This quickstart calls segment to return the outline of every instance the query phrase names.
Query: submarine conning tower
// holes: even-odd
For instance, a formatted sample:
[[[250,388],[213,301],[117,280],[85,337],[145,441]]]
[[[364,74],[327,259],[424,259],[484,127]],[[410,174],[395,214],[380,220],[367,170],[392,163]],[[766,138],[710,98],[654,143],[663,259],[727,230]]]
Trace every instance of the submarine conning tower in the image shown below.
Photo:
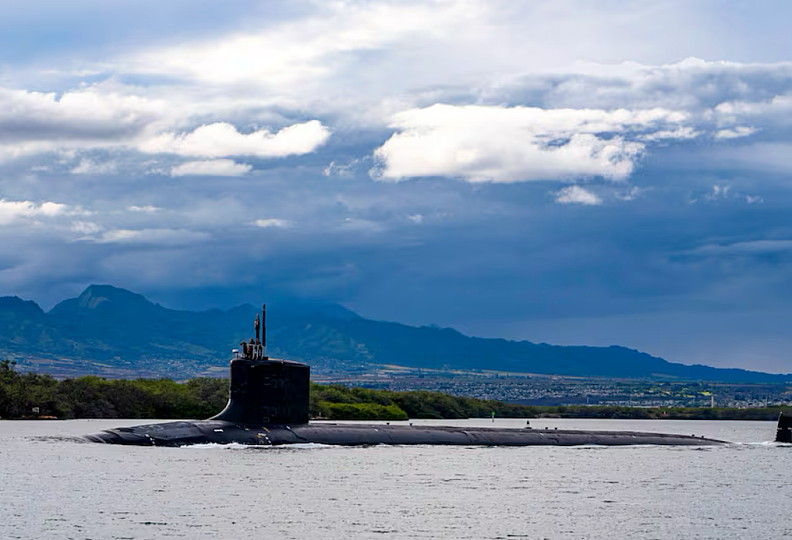
[[[778,426],[777,431],[776,442],[792,443],[792,415],[787,414],[785,415],[782,411],[779,416]]]
[[[228,403],[222,412],[211,419],[220,420],[241,424],[300,424],[308,422],[310,367],[304,363],[268,358],[265,353],[265,327],[266,305],[263,305],[261,320],[257,315],[255,321],[255,339],[251,338],[249,342],[242,342],[230,364],[230,390]],[[263,330],[259,339],[259,329]]]

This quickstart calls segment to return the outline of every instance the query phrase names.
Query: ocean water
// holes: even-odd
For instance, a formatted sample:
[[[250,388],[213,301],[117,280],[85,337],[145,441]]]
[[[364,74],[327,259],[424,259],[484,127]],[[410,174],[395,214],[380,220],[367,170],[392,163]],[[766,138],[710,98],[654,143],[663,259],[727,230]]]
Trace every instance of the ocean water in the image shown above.
[[[534,427],[653,431],[701,435],[735,442],[725,447],[478,447],[402,446],[340,447],[305,445],[273,448],[207,445],[177,448],[129,447],[82,442],[78,436],[108,428],[145,423],[140,421],[98,420],[90,421],[0,421],[0,539],[251,539],[399,539],[422,538],[455,539],[776,539],[792,537],[792,445],[773,444],[774,422],[563,420],[530,421]],[[525,420],[496,420],[495,426],[524,428]],[[490,420],[424,423],[492,426]]]

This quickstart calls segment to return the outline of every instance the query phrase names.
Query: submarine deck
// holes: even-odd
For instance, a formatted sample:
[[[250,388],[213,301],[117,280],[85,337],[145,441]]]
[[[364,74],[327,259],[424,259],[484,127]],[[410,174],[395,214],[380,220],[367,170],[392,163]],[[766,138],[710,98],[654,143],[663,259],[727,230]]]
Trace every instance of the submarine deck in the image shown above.
[[[191,444],[212,443],[224,444],[233,443],[268,446],[305,443],[352,446],[385,444],[402,445],[430,444],[437,445],[529,446],[549,445],[556,446],[595,445],[619,446],[626,445],[674,445],[707,446],[727,444],[723,441],[692,436],[645,432],[502,428],[338,423],[312,423],[288,425],[246,425],[217,420],[191,422],[172,422],[109,430],[86,437],[91,441],[110,443],[155,446],[179,446]]]
[[[625,445],[646,444],[679,445],[703,445],[722,444],[722,442],[698,437],[655,433],[608,431],[564,430],[437,426],[424,426],[346,424],[311,423],[291,428],[290,432],[298,439],[304,438],[316,443],[353,445],[358,444],[425,444],[518,446],[541,445]]]

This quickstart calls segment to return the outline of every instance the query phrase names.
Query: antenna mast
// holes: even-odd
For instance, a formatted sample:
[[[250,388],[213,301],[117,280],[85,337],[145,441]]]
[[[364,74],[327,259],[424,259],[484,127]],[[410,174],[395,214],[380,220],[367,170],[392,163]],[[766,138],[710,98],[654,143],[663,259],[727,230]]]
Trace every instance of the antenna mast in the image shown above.
[[[266,327],[265,323],[266,313],[266,304],[263,304],[262,309],[261,328],[262,332],[261,343],[262,357],[265,357],[266,337]]]

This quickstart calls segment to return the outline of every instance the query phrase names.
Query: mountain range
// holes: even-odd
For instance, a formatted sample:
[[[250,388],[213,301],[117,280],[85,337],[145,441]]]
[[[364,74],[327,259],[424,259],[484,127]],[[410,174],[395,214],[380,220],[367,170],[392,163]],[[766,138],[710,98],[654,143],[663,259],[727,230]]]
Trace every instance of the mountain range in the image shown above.
[[[210,374],[225,375],[232,348],[253,335],[252,321],[260,308],[247,304],[226,311],[214,310],[195,312],[168,309],[132,292],[107,285],[91,285],[78,297],[65,300],[46,313],[34,302],[14,297],[0,297],[0,358],[15,359],[24,367],[62,375],[93,373],[112,376],[157,376],[179,378]],[[489,370],[588,377],[690,379],[736,382],[785,382],[792,379],[791,375],[776,375],[738,369],[722,369],[699,365],[682,365],[624,347],[561,346],[466,336],[453,329],[430,326],[417,327],[366,319],[339,305],[294,301],[268,306],[267,349],[270,356],[304,361],[313,365],[341,365],[348,367],[382,364],[429,369]]]

